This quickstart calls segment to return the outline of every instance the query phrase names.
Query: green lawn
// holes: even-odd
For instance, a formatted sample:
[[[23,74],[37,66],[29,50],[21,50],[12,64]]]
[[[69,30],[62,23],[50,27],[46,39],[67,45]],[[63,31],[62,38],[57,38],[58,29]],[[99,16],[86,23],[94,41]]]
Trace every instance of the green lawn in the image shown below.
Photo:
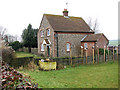
[[[25,73],[31,76],[34,80],[35,81],[37,82],[39,87],[42,88],[117,88],[118,86],[118,66],[117,62],[108,62],[106,63],[99,64],[93,65],[81,65],[77,67],[71,67],[64,69],[60,70],[44,71],[39,71],[37,70],[33,71],[23,70],[25,71],[21,71],[19,72]]]
[[[37,59],[38,58],[42,58],[37,56],[37,55],[31,53],[23,52],[18,52],[17,50],[16,55],[17,58],[29,57],[33,57]]]
[[[16,56],[17,58],[26,57],[30,57],[35,56],[33,54],[24,52],[16,52]]]

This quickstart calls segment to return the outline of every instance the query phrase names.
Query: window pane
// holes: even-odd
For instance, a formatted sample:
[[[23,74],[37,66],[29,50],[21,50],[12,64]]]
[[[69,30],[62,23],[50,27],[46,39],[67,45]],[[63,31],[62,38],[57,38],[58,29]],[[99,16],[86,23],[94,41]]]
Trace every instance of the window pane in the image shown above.
[[[47,36],[51,35],[50,34],[50,29],[48,29],[47,32]]]
[[[41,37],[44,37],[44,31],[41,31]]]
[[[70,45],[71,44],[67,43],[67,51],[70,51]]]
[[[41,44],[41,51],[44,51],[44,46],[45,45]]]
[[[84,43],[84,48],[87,48],[87,43]]]

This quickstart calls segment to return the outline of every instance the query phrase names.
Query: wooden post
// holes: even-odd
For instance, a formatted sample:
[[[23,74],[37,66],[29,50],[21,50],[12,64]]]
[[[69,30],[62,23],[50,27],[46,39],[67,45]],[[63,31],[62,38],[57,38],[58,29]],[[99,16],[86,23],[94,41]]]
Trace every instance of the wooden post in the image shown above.
[[[118,46],[117,48],[117,61],[118,59]]]
[[[72,55],[71,46],[70,49],[70,53],[71,63],[71,67],[72,65]]]
[[[98,49],[98,65],[99,63],[99,47]]]
[[[81,57],[83,57],[83,47],[81,45]]]
[[[93,51],[93,65],[94,63],[94,46],[92,47]]]
[[[104,47],[104,63],[105,61],[105,45]]]
[[[87,47],[86,49],[86,65],[87,63]]]
[[[108,48],[108,62],[109,60],[109,46]]]
[[[83,58],[83,46],[81,46],[81,57]],[[82,65],[83,63],[83,59],[82,60]]]
[[[113,62],[114,60],[114,46],[113,48]]]

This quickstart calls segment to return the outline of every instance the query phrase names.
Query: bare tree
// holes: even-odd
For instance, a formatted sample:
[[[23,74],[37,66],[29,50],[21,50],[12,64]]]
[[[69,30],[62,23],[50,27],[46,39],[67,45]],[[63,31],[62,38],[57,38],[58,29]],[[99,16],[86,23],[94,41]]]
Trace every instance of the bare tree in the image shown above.
[[[88,19],[88,24],[89,26],[95,33],[99,33],[100,32],[99,28],[99,24],[97,18],[94,22],[91,17]]]
[[[6,37],[7,29],[2,26],[0,26],[0,35],[4,40]]]
[[[7,29],[2,26],[0,26],[0,37],[3,42],[5,46],[8,45],[8,38],[7,33]]]

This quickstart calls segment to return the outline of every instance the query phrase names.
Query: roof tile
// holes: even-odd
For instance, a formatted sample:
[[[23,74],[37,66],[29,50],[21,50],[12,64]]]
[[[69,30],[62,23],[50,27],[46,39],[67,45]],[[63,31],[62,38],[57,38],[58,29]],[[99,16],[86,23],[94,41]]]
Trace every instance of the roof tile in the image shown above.
[[[65,18],[64,16],[60,15],[45,14],[43,15],[46,16],[51,26],[53,27],[54,31],[65,31],[80,32],[92,32],[94,31],[90,31],[90,28],[86,22],[80,17],[75,17],[69,16],[69,18]]]

